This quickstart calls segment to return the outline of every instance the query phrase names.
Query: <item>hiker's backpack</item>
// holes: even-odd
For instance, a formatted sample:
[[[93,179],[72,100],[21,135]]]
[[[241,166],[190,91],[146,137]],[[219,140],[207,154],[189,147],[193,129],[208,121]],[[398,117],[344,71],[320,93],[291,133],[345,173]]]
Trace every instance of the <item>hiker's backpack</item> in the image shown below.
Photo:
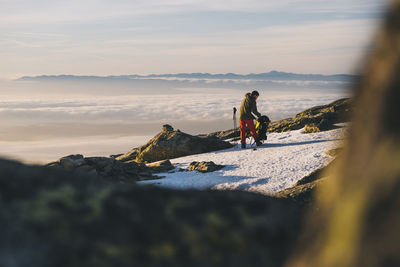
[[[261,141],[263,140],[267,140],[267,132],[270,121],[270,120],[267,115],[262,115],[264,116],[261,116],[257,119],[256,126],[255,125],[257,135],[259,140]]]

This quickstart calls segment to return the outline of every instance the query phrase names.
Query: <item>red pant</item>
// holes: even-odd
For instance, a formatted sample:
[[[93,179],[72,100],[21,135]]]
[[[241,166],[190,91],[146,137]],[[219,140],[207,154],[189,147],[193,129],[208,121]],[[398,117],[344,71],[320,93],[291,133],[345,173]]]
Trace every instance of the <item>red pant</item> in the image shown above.
[[[257,136],[253,120],[240,120],[240,130],[241,142],[242,144],[246,144],[246,123],[248,127],[249,128],[251,133],[255,140],[257,139]]]

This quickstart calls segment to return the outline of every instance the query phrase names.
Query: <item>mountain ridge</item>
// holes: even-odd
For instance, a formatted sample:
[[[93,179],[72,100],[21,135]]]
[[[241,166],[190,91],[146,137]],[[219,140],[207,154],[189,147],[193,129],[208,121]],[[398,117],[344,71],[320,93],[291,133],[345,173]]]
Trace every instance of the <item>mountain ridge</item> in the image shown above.
[[[81,80],[94,79],[98,80],[111,79],[151,79],[160,78],[197,79],[239,79],[237,80],[246,79],[271,80],[286,80],[319,81],[353,81],[360,77],[356,75],[346,74],[335,74],[331,75],[315,74],[298,74],[294,73],[277,71],[274,70],[269,72],[263,73],[237,74],[233,73],[218,74],[204,73],[187,73],[165,74],[157,74],[141,75],[137,74],[125,75],[96,76],[84,75],[67,75],[65,74],[57,75],[24,76],[17,79],[17,81],[38,80]]]

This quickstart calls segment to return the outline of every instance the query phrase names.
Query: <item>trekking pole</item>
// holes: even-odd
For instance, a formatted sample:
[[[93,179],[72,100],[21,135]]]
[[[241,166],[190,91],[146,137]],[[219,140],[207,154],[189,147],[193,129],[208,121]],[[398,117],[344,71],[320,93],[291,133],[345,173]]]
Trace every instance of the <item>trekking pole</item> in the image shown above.
[[[233,135],[234,143],[235,147],[237,144],[235,138],[236,134],[237,122],[236,118],[236,114],[237,110],[236,107],[233,107],[233,114],[234,130]]]

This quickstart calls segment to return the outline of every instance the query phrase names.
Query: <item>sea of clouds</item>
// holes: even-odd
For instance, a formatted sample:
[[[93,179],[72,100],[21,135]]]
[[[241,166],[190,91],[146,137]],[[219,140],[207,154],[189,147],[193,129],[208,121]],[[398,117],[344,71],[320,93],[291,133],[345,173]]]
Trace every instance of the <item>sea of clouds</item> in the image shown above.
[[[283,86],[266,86],[259,88],[249,85],[248,80],[242,84],[243,88],[237,87],[229,88],[230,83],[224,87],[216,87],[212,82],[210,86],[201,87],[205,82],[190,81],[192,87],[187,87],[186,82],[179,87],[171,87],[170,82],[163,89],[158,79],[154,93],[149,86],[144,93],[133,86],[131,91],[124,88],[123,93],[115,87],[110,87],[106,94],[103,86],[101,93],[96,94],[96,89],[86,84],[78,90],[68,89],[70,85],[57,87],[57,83],[51,83],[50,87],[43,90],[49,84],[35,83],[16,88],[2,87],[0,94],[0,118],[2,125],[0,132],[0,144],[2,148],[2,155],[9,156],[27,161],[38,162],[50,161],[67,154],[80,153],[87,155],[100,155],[107,156],[111,154],[123,153],[143,143],[160,131],[162,124],[168,123],[181,130],[193,134],[198,134],[233,128],[232,107],[239,107],[245,93],[256,88],[261,94],[257,102],[259,112],[269,116],[273,121],[289,117],[307,108],[324,104],[349,95],[345,84],[321,82],[319,87],[314,83],[312,87],[307,87],[308,83],[303,81],[299,86],[292,82]]]

